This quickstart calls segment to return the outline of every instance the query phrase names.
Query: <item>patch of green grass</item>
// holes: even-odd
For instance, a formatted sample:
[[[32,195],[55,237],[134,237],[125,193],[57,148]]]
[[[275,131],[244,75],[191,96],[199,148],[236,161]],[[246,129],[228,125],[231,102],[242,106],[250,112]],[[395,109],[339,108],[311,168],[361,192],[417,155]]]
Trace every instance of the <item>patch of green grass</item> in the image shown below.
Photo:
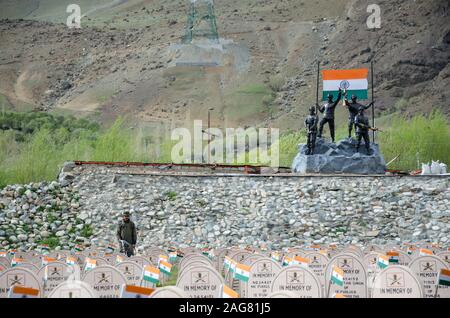
[[[52,223],[58,219],[53,213],[48,213],[46,218],[47,220],[47,222]]]
[[[49,237],[37,242],[37,244],[41,245],[45,244],[49,246],[50,249],[53,249],[60,245],[59,237],[58,239],[56,236],[53,236]]]
[[[177,193],[173,191],[167,191],[165,195],[167,196],[170,201],[174,201],[176,199],[177,195]]]
[[[80,232],[80,234],[82,237],[89,238],[93,235],[93,230],[91,226],[86,224],[82,229]]]

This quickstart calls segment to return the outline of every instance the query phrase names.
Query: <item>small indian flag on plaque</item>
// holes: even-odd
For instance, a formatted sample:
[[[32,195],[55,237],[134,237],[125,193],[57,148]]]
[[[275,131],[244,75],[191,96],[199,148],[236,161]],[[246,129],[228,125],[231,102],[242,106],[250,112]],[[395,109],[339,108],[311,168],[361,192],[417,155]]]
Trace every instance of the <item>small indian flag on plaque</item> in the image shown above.
[[[311,245],[310,248],[314,250],[320,250],[321,248],[321,246],[319,245]]]
[[[344,282],[343,280],[344,272],[342,269],[336,266],[333,266],[332,269],[331,278],[331,282],[340,286],[343,286]]]
[[[271,255],[271,257],[274,261],[279,262],[280,260],[280,254],[276,252],[272,252]]]
[[[415,251],[415,247],[413,246],[408,246],[407,249],[407,254],[411,255]]]
[[[39,292],[39,290],[37,289],[25,287],[17,285],[15,285],[11,287],[11,288],[8,295],[8,298],[38,298]]]
[[[21,258],[17,257],[13,257],[11,261],[11,267],[14,267],[20,264],[25,262],[25,260]]]
[[[146,265],[144,268],[143,276],[143,280],[146,281],[150,282],[154,284],[160,283],[159,282],[160,269],[153,267],[149,265]]]
[[[173,262],[177,260],[177,252],[175,251],[171,252],[169,252],[169,261]]]
[[[44,252],[44,251],[48,252],[50,250],[49,245],[45,244],[41,244],[43,245],[40,245],[40,250]]]
[[[239,294],[232,289],[225,285],[223,285],[223,289],[222,298],[239,298]]]
[[[234,273],[234,272],[236,268],[237,262],[231,259],[230,268],[230,272],[233,273]]]
[[[86,262],[85,269],[87,271],[93,269],[97,266],[97,261],[95,259],[87,258],[86,257],[85,264]]]
[[[293,261],[293,259],[289,257],[285,256],[283,259],[282,265],[285,266],[287,266],[292,265]]]
[[[310,262],[309,259],[298,256],[295,256],[293,261],[292,264],[297,265],[299,265],[303,267],[308,268]]]
[[[66,264],[69,265],[75,265],[77,261],[77,259],[75,257],[69,256],[66,259]]]
[[[421,248],[419,251],[420,256],[428,256],[433,255],[433,252],[432,251],[427,249]]]
[[[83,246],[78,244],[74,246],[74,249],[79,252],[83,251]]]
[[[389,264],[398,264],[399,262],[399,253],[395,251],[390,251],[385,254],[388,256],[389,260]]]
[[[346,90],[348,96],[356,95],[358,99],[368,99],[368,69],[363,68],[361,69],[339,70],[322,70],[323,84],[323,99],[325,102],[328,98],[328,94],[332,94],[334,98],[332,99],[336,100],[339,89]]]
[[[229,270],[231,266],[231,261],[232,261],[230,257],[226,256],[225,255],[224,262],[224,266],[225,270]]]
[[[10,249],[9,252],[9,254],[14,255],[18,252],[17,251],[16,249]]]
[[[48,263],[55,262],[58,260],[55,258],[48,257],[44,256],[43,258],[42,256],[42,266],[44,266],[48,264]]]
[[[171,274],[172,264],[169,263],[169,262],[162,260],[161,260],[159,264],[159,268],[164,274],[169,275]]]
[[[124,257],[120,255],[117,255],[116,258],[116,263],[120,263],[124,261]]]
[[[249,280],[250,272],[250,266],[238,263],[235,270],[234,277],[239,280],[246,282]]]
[[[450,286],[450,270],[446,269],[441,269],[439,275],[438,284],[441,285],[446,286]]]
[[[162,261],[168,262],[169,260],[168,256],[164,255],[159,255],[158,264]]]
[[[7,254],[9,254],[5,251],[0,251],[0,257],[7,257]]]
[[[388,267],[389,263],[389,257],[385,255],[379,255],[377,259],[377,265],[380,269],[384,269],[384,268]]]
[[[123,285],[121,290],[121,294],[120,298],[149,298],[149,296],[153,293],[154,289],[137,286],[131,285]]]

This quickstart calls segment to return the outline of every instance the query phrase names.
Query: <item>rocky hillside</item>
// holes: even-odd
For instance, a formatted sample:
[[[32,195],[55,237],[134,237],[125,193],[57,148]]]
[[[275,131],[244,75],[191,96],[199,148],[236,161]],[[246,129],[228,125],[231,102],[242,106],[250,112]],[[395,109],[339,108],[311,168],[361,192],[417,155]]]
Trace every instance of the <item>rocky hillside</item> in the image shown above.
[[[324,68],[366,67],[371,60],[375,62],[375,92],[378,116],[388,119],[393,112],[417,113],[439,108],[449,115],[449,81],[450,3],[446,0],[425,1],[383,0],[377,2],[382,10],[382,28],[369,30],[366,25],[366,8],[372,1],[362,0],[308,1],[238,0],[216,1],[216,12],[220,38],[232,44],[238,57],[247,61],[241,65],[232,59],[220,67],[177,67],[169,47],[181,42],[187,17],[188,1],[133,0],[115,1],[79,1],[83,15],[81,30],[70,30],[64,23],[68,15],[65,10],[67,3],[53,0],[0,1],[0,39],[0,108],[21,110],[41,109],[90,117],[101,122],[109,122],[119,115],[127,115],[137,124],[152,128],[188,125],[194,118],[206,119],[206,109],[213,107],[213,124],[221,126],[254,125],[270,125],[284,129],[298,129],[309,105],[315,101],[315,60],[320,59]],[[347,114],[340,108],[338,118],[343,121]]]

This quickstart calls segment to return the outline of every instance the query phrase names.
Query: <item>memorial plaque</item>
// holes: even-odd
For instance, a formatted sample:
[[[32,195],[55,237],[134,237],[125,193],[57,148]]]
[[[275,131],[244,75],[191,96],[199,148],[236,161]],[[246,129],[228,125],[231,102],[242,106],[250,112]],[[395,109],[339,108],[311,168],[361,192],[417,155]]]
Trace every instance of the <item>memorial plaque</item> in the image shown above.
[[[4,267],[6,269],[10,267],[11,261],[9,258],[5,257],[0,257],[0,265]]]
[[[104,256],[103,258],[107,261],[108,265],[115,266],[117,264],[116,259],[117,261],[117,256],[123,256],[123,254],[117,253],[114,253],[105,255]]]
[[[364,253],[360,247],[355,245],[351,245],[346,248],[343,249],[341,253],[343,254],[347,253],[351,253],[356,255],[362,258],[363,256],[364,258]]]
[[[183,290],[187,294],[189,298],[221,298],[221,287],[224,283],[223,279],[217,271],[211,266],[203,266],[191,267],[186,269],[178,278],[176,286]]]
[[[450,251],[442,251],[444,252],[440,252],[436,255],[440,258],[446,263],[449,268],[450,268]]]
[[[341,294],[348,298],[367,298],[368,295],[367,290],[367,274],[364,262],[363,257],[359,257],[349,253],[342,253],[333,257],[328,264],[325,271],[325,291],[330,298],[334,293]],[[344,271],[343,280],[345,285],[341,286],[334,284],[330,284],[331,274],[333,265],[340,268]]]
[[[290,266],[284,268],[273,278],[273,282],[271,288],[272,293],[277,291],[284,292],[293,292],[297,294],[301,298],[322,298],[322,288],[319,280],[312,270],[296,265]]]
[[[325,270],[329,260],[329,258],[319,252],[310,252],[305,255],[305,258],[309,259],[310,261],[308,268],[312,270],[316,275],[318,278],[324,290],[325,286]]]
[[[166,286],[168,287],[156,288],[155,290],[150,296],[149,298],[189,298],[189,296],[181,289],[177,287],[173,286]]]
[[[91,286],[84,282],[80,281],[74,281],[71,280],[64,282],[53,289],[53,291],[49,294],[48,298],[98,298],[98,296]]]
[[[84,276],[83,281],[89,284],[96,292],[100,298],[119,298],[122,285],[127,285],[127,280],[121,272],[117,269],[111,266],[107,265],[103,265],[88,271]]]
[[[115,266],[125,277],[127,280],[127,285],[140,285],[140,284],[142,277],[143,267],[138,264],[138,263],[131,261],[125,261],[120,263]]]
[[[44,266],[38,271],[37,275],[43,287],[44,298],[48,296],[52,290],[65,281],[70,278],[73,280],[80,280],[80,268],[76,265],[70,265],[70,266],[65,263],[57,261],[59,262],[51,262]]]
[[[191,260],[182,267],[184,268],[180,268],[178,272],[178,275],[181,275],[186,269],[199,266],[205,266],[214,268],[212,265],[203,260],[198,260],[192,259],[194,260]]]
[[[410,267],[412,271],[416,274],[423,287],[424,294],[425,298],[446,298],[450,298],[450,286],[439,286],[438,290],[436,288],[438,285],[438,279],[441,269],[448,269],[447,264],[443,260],[436,256],[430,256],[423,256],[416,258],[411,262]]]
[[[210,259],[203,255],[198,253],[193,253],[195,254],[186,254],[180,262],[179,264],[179,268],[181,269],[188,263],[192,260],[202,260],[208,264],[212,266],[212,263]]]
[[[40,290],[39,297],[43,296],[42,295],[42,287],[39,280],[33,272],[25,268],[19,267],[10,268],[5,270],[0,273],[0,298],[7,298],[10,287],[14,285],[20,285],[20,286],[32,288]]]
[[[128,259],[125,258],[125,261],[130,261],[136,263],[143,268],[143,267],[147,265],[151,265],[153,263],[148,258],[141,256],[134,256]]]
[[[390,265],[375,276],[372,297],[373,298],[423,298],[423,292],[421,284],[413,272],[407,267],[399,265]]]
[[[263,298],[267,297],[271,292],[271,288],[273,281],[275,277],[283,267],[279,264],[269,258],[264,257],[252,263],[250,267],[250,275],[248,283],[243,283],[243,287],[240,296],[243,298]]]

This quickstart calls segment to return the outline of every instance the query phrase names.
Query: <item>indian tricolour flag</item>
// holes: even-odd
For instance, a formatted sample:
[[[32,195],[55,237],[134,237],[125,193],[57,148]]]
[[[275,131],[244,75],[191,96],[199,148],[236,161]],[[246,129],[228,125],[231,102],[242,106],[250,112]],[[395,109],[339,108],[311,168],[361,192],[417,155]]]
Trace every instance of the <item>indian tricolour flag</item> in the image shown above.
[[[295,256],[293,261],[292,262],[293,265],[299,265],[303,267],[308,268],[310,262],[309,259],[298,256]]]
[[[250,266],[238,263],[236,266],[234,276],[237,279],[246,282],[249,280],[250,272]]]
[[[121,298],[147,298],[151,295],[154,290],[154,289],[137,286],[131,285],[123,285],[121,291]]]
[[[177,252],[175,251],[171,252],[169,252],[169,261],[175,262],[177,259]]]
[[[97,261],[95,259],[87,258],[86,257],[85,263],[86,261],[85,270],[87,271],[93,269],[97,266]]]
[[[231,258],[227,256],[225,256],[224,261],[224,266],[225,270],[229,270],[231,266],[231,262],[232,262]]]
[[[166,262],[170,261],[169,260],[168,256],[164,255],[159,255],[158,264],[162,261]]]
[[[377,259],[377,266],[382,269],[386,268],[389,264],[389,257],[385,255],[379,255]]]
[[[323,100],[327,100],[328,94],[333,94],[335,100],[338,94],[339,88],[345,89],[348,95],[348,96],[355,95],[360,99],[368,99],[368,69],[352,69],[348,70],[322,70],[323,84]]]
[[[433,252],[432,251],[427,249],[422,248],[419,250],[420,256],[428,256],[433,255]]]
[[[399,253],[395,251],[390,251],[385,254],[388,256],[389,264],[398,264],[399,262]]]
[[[171,274],[172,264],[169,263],[169,262],[162,260],[159,263],[159,268],[164,274],[169,275]]]
[[[66,259],[66,264],[69,265],[75,265],[77,261],[77,259],[75,257],[69,256]]]
[[[280,260],[280,254],[276,252],[272,252],[271,255],[271,257],[274,261],[279,262]]]
[[[120,255],[117,255],[116,258],[116,263],[120,263],[124,261],[124,257]]]
[[[157,284],[159,281],[160,270],[159,269],[149,265],[146,265],[144,268],[143,276],[143,280],[150,282],[154,284]]]
[[[441,269],[439,276],[438,283],[439,281],[439,285],[450,286],[450,270],[446,269]]]
[[[234,273],[235,270],[237,265],[237,262],[231,259],[230,268],[229,268],[231,273]]]
[[[52,262],[56,262],[58,260],[55,258],[53,258],[45,256],[43,257],[42,258],[42,266],[48,265],[47,264]]]
[[[282,264],[283,266],[287,266],[292,265],[293,259],[289,257],[285,256],[283,259]]]
[[[0,251],[0,257],[7,257],[7,254],[9,254],[5,251]]]
[[[30,288],[17,285],[15,285],[11,287],[11,288],[8,295],[8,298],[38,298],[39,293],[39,289]]]
[[[225,285],[223,285],[223,289],[222,298],[239,298],[239,294],[232,289]]]
[[[336,266],[333,266],[331,276],[331,282],[332,282],[340,286],[343,286],[344,282],[343,281],[343,277],[344,273],[342,269]]]
[[[13,257],[11,261],[11,267],[14,267],[20,264],[25,262],[25,260],[21,258],[15,257]]]

